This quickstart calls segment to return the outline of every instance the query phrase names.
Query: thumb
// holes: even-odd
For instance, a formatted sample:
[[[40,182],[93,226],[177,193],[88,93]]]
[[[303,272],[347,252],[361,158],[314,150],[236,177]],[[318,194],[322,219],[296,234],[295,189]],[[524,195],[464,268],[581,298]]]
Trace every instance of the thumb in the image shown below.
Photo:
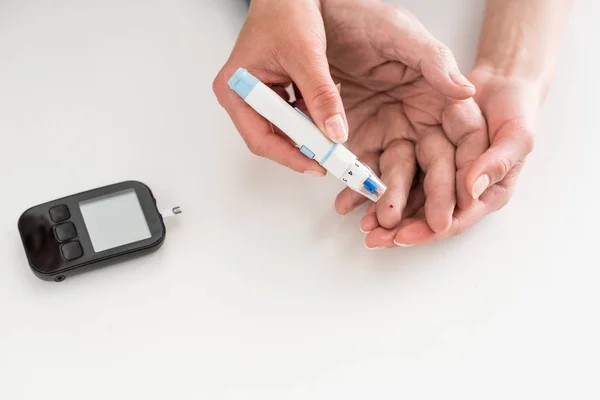
[[[288,69],[290,76],[300,91],[312,119],[322,132],[331,140],[336,143],[344,143],[348,138],[348,125],[339,89],[334,82],[331,76],[328,63],[325,55],[316,59],[313,55],[311,61],[300,63]]]
[[[433,37],[417,19],[405,10],[394,6],[386,6],[393,9],[393,11],[386,10],[386,16],[379,31],[384,33],[381,37],[380,47],[383,55],[389,60],[399,62],[420,72],[433,88],[445,95],[458,100],[462,100],[472,97],[475,93],[475,87],[459,70],[457,63],[450,49]]]
[[[523,162],[528,154],[533,150],[534,142],[534,135],[530,130],[524,129],[512,129],[508,128],[501,131],[494,137],[490,148],[474,162],[468,174],[466,179],[469,192],[474,199],[478,199],[490,186],[502,181],[505,177],[514,167]]]

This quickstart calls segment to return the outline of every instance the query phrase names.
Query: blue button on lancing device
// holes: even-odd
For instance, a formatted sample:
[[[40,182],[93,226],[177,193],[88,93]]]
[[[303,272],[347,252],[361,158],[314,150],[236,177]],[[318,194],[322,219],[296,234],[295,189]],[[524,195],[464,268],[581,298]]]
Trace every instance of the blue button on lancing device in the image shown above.
[[[308,158],[311,159],[313,159],[315,155],[314,152],[313,152],[305,146],[301,146],[303,147],[300,147],[300,152]]]
[[[367,178],[363,184],[365,189],[371,193],[375,193],[377,189],[377,185],[375,184],[371,178]]]
[[[228,82],[230,88],[236,93],[252,108],[265,119],[269,121],[288,137],[299,148],[303,155],[319,163],[329,174],[344,183],[347,187],[372,201],[377,202],[387,190],[386,186],[371,169],[368,165],[359,160],[353,152],[344,145],[332,142],[308,116],[285,100],[271,88],[256,78],[247,69],[239,68],[231,77]]]

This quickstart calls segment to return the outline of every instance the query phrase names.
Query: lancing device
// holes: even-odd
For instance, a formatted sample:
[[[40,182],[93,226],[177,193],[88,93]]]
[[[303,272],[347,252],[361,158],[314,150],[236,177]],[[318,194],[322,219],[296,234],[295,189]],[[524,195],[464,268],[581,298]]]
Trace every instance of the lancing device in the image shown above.
[[[230,79],[228,83],[229,87],[245,100],[252,108],[278,128],[294,141],[302,154],[320,163],[328,172],[342,181],[351,189],[365,196],[374,202],[378,201],[385,192],[387,188],[371,169],[360,161],[355,155],[342,145],[330,141],[319,129],[312,120],[298,109],[293,107],[276,93],[243,68],[239,68]]]

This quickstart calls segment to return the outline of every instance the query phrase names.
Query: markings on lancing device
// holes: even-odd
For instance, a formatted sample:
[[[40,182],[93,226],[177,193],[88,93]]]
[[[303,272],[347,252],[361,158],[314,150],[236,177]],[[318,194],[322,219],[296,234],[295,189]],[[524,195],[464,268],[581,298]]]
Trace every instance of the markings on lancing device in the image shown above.
[[[278,94],[243,68],[238,68],[228,81],[228,86],[232,90],[252,108],[272,123],[276,120],[281,131],[295,142],[305,156],[309,158],[315,153],[314,159],[329,172],[343,182],[352,190],[376,202],[381,198],[387,187],[371,169],[368,165],[364,164],[351,151],[340,144],[333,143],[324,136],[320,129],[315,129],[314,122],[306,112],[282,100]],[[371,177],[364,188],[363,177]],[[347,173],[348,169],[352,169],[352,176]],[[310,147],[302,149],[303,144]]]

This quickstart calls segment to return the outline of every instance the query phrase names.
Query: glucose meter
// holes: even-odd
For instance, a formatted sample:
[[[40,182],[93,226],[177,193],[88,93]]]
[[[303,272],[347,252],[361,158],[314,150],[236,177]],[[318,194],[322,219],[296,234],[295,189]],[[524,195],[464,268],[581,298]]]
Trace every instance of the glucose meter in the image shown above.
[[[44,280],[53,280],[59,282],[70,276],[157,251],[164,242],[166,231],[163,218],[181,213],[179,206],[161,213],[157,208],[156,201],[149,187],[138,181],[127,181],[73,195],[32,207],[23,213],[18,222],[18,227],[29,264],[35,275]]]

